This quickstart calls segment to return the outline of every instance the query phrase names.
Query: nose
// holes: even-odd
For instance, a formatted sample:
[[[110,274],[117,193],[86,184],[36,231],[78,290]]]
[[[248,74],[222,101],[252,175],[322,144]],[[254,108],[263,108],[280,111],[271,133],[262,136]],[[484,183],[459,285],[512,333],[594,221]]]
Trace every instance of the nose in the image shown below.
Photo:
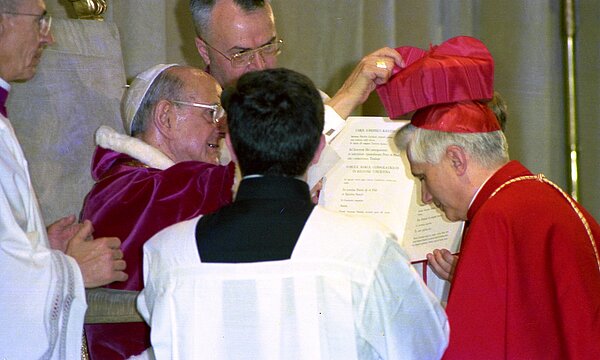
[[[421,199],[424,204],[428,204],[432,202],[433,202],[433,197],[429,192],[424,184],[422,184],[421,187]]]
[[[224,138],[228,130],[227,123],[227,116],[223,116],[216,125],[217,129],[219,132],[219,136]]]
[[[55,40],[53,36],[52,31],[49,31],[48,34],[40,36],[40,42],[44,45],[52,45],[55,41]]]
[[[257,51],[254,55],[250,64],[250,67],[254,70],[263,70],[267,68],[265,60],[261,51]]]

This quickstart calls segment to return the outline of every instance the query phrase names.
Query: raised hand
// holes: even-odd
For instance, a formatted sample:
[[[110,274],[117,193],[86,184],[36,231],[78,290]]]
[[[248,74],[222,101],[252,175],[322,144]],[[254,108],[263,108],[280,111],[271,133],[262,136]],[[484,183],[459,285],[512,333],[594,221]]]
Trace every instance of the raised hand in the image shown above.
[[[379,85],[386,83],[393,74],[394,65],[401,67],[405,66],[402,58],[398,52],[391,48],[385,47],[365,56],[358,64],[339,90],[327,103],[344,119],[348,117],[356,107],[365,102],[371,92]]]

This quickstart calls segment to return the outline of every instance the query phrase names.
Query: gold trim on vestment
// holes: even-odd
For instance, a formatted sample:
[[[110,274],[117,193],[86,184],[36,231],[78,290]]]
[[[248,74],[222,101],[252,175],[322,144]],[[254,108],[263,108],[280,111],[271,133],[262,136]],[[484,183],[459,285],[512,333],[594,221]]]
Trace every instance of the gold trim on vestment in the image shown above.
[[[150,166],[143,163],[137,160],[132,160],[130,161],[124,162],[123,165],[134,167],[137,167],[150,168]]]

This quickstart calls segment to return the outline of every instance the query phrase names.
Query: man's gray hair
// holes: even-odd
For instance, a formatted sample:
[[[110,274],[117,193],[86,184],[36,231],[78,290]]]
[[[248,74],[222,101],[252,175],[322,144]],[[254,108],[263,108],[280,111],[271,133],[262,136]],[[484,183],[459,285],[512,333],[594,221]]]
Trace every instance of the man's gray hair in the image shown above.
[[[210,35],[210,22],[212,10],[216,2],[223,0],[190,0],[190,8],[195,29],[197,36],[204,38]],[[265,7],[265,0],[233,0],[234,4],[235,4],[245,11],[248,12]]]
[[[491,169],[509,161],[508,146],[504,133],[500,130],[486,133],[454,133],[429,130],[416,127],[411,124],[408,124],[400,129],[394,136],[394,141],[399,150],[408,152],[412,161],[416,163],[423,163],[438,164],[449,146],[454,145],[461,147],[482,167],[487,169]]]
[[[132,136],[143,133],[146,131],[149,122],[152,117],[153,112],[157,103],[162,99],[173,100],[181,100],[182,92],[184,85],[184,81],[170,71],[179,66],[175,66],[165,70],[159,75],[155,79],[142,100],[138,110],[132,121]]]

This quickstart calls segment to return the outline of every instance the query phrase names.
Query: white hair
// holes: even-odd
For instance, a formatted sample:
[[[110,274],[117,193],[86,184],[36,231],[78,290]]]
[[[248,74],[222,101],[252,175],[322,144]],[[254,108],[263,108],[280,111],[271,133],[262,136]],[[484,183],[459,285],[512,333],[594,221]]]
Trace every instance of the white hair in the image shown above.
[[[467,154],[481,166],[487,169],[493,168],[508,162],[509,158],[508,151],[508,145],[504,134],[501,130],[483,133],[455,133],[429,130],[416,127],[411,124],[408,124],[400,129],[394,136],[394,141],[397,147],[402,151],[406,151],[413,162],[422,163],[438,164],[442,158],[447,148],[453,145],[463,148]]]

